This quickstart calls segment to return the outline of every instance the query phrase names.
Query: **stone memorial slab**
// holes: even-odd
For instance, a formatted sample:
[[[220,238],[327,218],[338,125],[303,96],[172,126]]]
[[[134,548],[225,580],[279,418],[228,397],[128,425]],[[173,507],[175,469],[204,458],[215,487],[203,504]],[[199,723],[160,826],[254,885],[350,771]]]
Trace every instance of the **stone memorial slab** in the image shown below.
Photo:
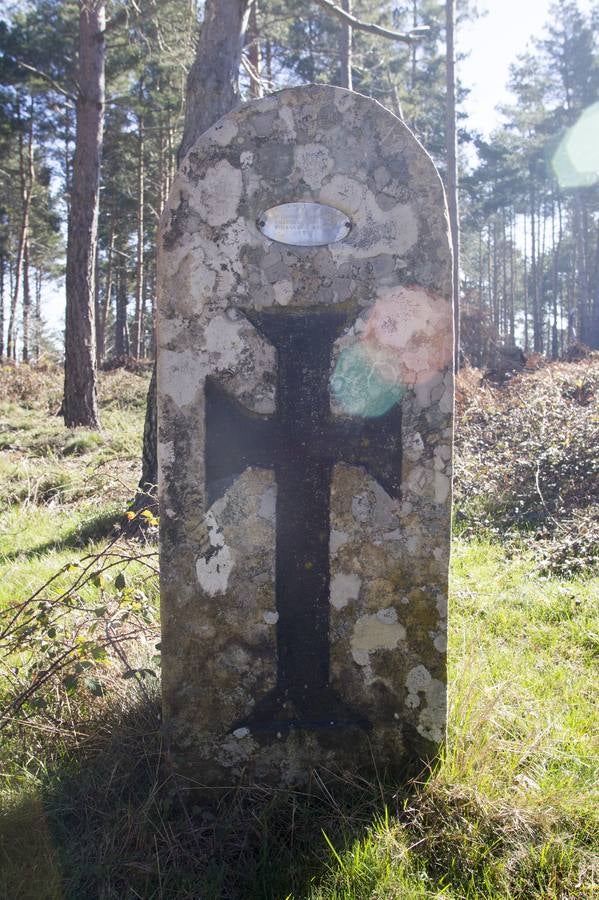
[[[400,771],[408,756],[432,757],[445,734],[447,589],[450,525],[453,397],[452,358],[451,253],[443,188],[432,161],[404,124],[373,100],[335,87],[310,86],[286,90],[238,108],[203,135],[188,154],[174,183],[162,222],[159,261],[158,348],[162,638],[164,723],[174,769],[198,785],[223,786],[254,780],[292,786],[308,782],[312,769]]]

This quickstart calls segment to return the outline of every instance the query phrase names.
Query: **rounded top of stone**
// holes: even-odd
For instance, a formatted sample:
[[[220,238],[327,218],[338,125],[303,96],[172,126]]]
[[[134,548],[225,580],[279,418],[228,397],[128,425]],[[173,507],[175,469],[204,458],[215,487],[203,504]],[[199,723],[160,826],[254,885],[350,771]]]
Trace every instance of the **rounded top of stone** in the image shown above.
[[[225,115],[198,137],[182,161],[181,171],[193,168],[193,161],[207,152],[210,156],[217,147],[224,151],[252,138],[259,144],[278,142],[300,144],[315,142],[322,145],[335,144],[339,138],[345,143],[347,156],[351,156],[353,147],[355,156],[364,158],[364,148],[355,146],[362,140],[368,140],[370,159],[395,157],[400,150],[409,147],[420,156],[428,175],[442,191],[442,184],[429,154],[406,124],[378,101],[363,94],[333,85],[319,84],[307,84],[282,89],[264,97],[247,101]]]
[[[240,128],[250,119],[268,114],[282,107],[286,107],[292,110],[307,105],[324,107],[331,106],[331,119],[321,114],[317,124],[325,128],[334,126],[335,120],[347,114],[355,107],[364,109],[369,108],[377,117],[387,120],[388,125],[395,125],[400,131],[405,131],[408,138],[416,142],[427,156],[427,152],[405,123],[377,100],[355,91],[332,85],[311,83],[281,89],[261,98],[249,100],[234,108],[198,137],[186,155],[195,151],[204,144],[209,144],[213,141],[222,146],[228,143],[228,138],[234,137],[233,130],[224,125],[225,121],[234,120]],[[264,134],[264,122],[258,124],[256,134],[261,137],[269,136]],[[310,125],[309,119],[305,124]]]
[[[237,107],[200,136],[188,152],[173,183],[161,224],[161,268],[166,280],[183,277],[189,301],[178,291],[177,307],[195,317],[198,306],[194,297],[209,302],[199,284],[211,282],[210,304],[314,304],[344,301],[350,294],[369,302],[379,288],[415,284],[449,298],[451,265],[446,207],[442,182],[428,153],[401,120],[372,98],[331,85],[308,85],[288,88]],[[351,224],[336,242],[308,245],[278,242],[260,229],[265,212],[278,205],[316,203],[339,211]],[[192,269],[180,264],[193,253]],[[174,299],[174,285],[162,291]]]

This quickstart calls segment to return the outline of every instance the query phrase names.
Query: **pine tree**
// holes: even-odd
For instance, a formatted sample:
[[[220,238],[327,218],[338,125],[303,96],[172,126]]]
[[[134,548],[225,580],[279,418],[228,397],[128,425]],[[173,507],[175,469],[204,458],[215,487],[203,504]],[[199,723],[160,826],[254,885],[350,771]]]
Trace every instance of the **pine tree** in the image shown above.
[[[178,158],[183,157],[200,135],[239,101],[238,77],[249,10],[248,0],[206,0],[203,21],[198,39],[195,58],[187,79],[185,124]],[[147,506],[149,497],[154,504],[154,488],[158,480],[157,451],[156,370],[155,365],[148,393],[142,455],[142,469],[136,505],[140,507]]]
[[[100,428],[97,393],[95,330],[95,304],[96,250],[101,160],[104,122],[106,9],[103,0],[81,0],[79,27],[77,116],[67,248],[66,283],[65,378],[63,406],[64,423],[69,427],[81,425],[91,428]]]

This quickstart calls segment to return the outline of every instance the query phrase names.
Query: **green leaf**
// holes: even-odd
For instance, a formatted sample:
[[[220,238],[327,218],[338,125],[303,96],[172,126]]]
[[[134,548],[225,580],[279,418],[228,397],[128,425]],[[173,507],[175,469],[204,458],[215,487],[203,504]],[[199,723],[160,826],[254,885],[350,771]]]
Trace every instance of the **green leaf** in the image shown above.
[[[137,671],[142,677],[151,676],[155,678],[157,678],[157,674],[154,670],[147,668],[141,668]]]
[[[39,710],[46,709],[48,705],[47,701],[41,697],[35,697],[30,701],[29,706],[33,709]]]
[[[119,572],[115,579],[115,587],[119,590],[123,590],[127,585],[127,580],[124,572]]]
[[[81,673],[93,667],[95,663],[91,660],[87,659],[82,659],[75,664],[74,669],[76,673]]]
[[[97,678],[89,676],[84,679],[84,685],[90,692],[94,696],[99,697],[104,696],[105,690],[101,682]]]
[[[153,670],[148,668],[140,668],[138,669],[130,669],[123,673],[122,676],[123,679],[130,679],[136,676],[140,676],[141,678],[145,678],[147,676],[157,677],[157,673]]]
[[[63,684],[67,694],[72,695],[76,691],[79,681],[77,674],[67,674],[63,681]]]

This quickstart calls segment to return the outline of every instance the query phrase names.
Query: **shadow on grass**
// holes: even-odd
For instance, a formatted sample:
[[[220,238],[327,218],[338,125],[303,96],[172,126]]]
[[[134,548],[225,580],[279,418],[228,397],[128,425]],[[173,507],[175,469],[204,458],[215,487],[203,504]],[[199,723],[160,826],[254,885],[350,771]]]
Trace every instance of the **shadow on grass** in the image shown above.
[[[57,536],[51,540],[26,549],[10,551],[1,555],[2,561],[10,561],[18,559],[34,559],[51,552],[58,552],[70,549],[80,550],[100,540],[113,536],[116,525],[121,523],[123,516],[122,510],[115,510],[104,512],[90,518],[86,522],[63,535]]]
[[[158,702],[151,701],[104,719],[45,775],[42,799],[26,799],[10,810],[0,828],[0,863],[4,863],[4,876],[0,876],[0,893],[15,900],[63,900],[188,898],[194,900],[303,900],[310,895],[310,884],[318,884],[333,860],[327,839],[340,851],[362,837],[388,801],[393,809],[399,801],[368,781],[348,782],[328,775],[326,785],[316,776],[308,793],[254,787],[222,794],[212,802],[184,803],[172,778],[163,769]]]

